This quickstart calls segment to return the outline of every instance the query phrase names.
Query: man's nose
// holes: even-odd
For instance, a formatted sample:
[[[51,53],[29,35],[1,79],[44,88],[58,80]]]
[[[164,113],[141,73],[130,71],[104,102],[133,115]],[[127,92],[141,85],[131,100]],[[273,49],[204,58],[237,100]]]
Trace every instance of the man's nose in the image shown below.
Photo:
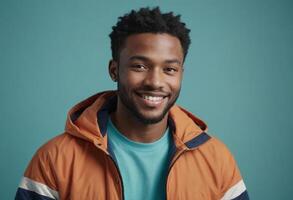
[[[152,68],[154,69],[149,70],[146,77],[145,76],[145,80],[144,82],[145,86],[147,86],[153,89],[157,89],[162,87],[163,85],[163,74],[160,69],[156,68]]]

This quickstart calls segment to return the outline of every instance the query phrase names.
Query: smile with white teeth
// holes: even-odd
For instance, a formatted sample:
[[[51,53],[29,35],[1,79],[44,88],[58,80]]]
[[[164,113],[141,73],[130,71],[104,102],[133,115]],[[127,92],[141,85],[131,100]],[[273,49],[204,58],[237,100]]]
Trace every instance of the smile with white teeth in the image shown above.
[[[160,101],[164,98],[162,97],[152,96],[148,96],[144,95],[142,97],[147,100],[155,102]]]

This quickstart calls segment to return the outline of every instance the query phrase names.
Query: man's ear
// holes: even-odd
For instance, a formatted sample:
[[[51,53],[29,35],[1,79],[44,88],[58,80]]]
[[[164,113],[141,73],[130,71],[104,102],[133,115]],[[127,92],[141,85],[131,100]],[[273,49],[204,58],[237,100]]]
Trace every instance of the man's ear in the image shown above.
[[[116,61],[112,60],[109,61],[108,71],[111,78],[114,82],[117,82],[118,78],[118,63]]]

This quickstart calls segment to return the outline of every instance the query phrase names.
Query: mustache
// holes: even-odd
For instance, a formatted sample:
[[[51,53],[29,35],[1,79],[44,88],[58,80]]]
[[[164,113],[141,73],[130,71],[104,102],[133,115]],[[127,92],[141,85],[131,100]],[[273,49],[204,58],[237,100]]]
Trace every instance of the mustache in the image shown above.
[[[147,87],[143,87],[141,88],[135,89],[135,92],[141,95],[144,94],[154,96],[169,96],[170,92],[166,91],[163,89],[151,88]]]
[[[150,85],[144,85],[146,86],[141,86],[141,87],[134,89],[138,91],[149,92],[157,92],[168,93],[165,89],[160,87],[158,88],[159,87],[154,87]]]

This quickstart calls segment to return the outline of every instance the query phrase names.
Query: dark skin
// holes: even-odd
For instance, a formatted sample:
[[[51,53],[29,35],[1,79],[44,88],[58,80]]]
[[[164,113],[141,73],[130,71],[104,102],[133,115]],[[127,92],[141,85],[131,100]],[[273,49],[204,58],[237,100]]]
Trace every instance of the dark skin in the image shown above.
[[[153,142],[162,137],[167,127],[168,113],[171,106],[175,103],[180,91],[183,72],[183,59],[184,59],[182,47],[179,39],[171,35],[167,34],[142,33],[132,35],[127,38],[124,47],[120,50],[119,62],[111,60],[109,66],[109,73],[112,79],[118,82],[118,95],[117,110],[111,114],[111,118],[114,124],[121,133],[131,140],[138,142],[147,143]]]

